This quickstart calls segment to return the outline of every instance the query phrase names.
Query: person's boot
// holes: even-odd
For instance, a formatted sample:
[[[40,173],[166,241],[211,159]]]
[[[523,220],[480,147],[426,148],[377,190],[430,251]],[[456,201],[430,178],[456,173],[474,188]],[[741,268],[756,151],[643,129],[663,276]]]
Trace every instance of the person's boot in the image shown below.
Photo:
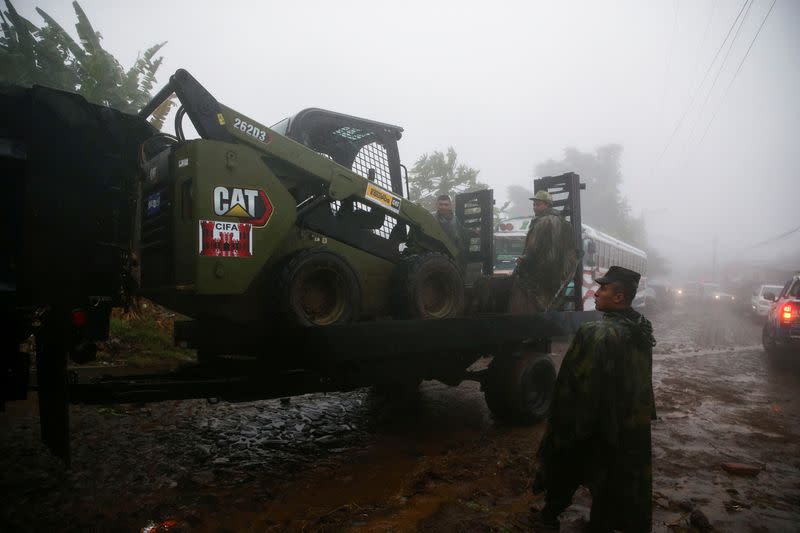
[[[552,515],[546,506],[540,510],[534,507],[531,507],[530,522],[535,532],[546,532],[559,531],[560,525],[557,515]]]

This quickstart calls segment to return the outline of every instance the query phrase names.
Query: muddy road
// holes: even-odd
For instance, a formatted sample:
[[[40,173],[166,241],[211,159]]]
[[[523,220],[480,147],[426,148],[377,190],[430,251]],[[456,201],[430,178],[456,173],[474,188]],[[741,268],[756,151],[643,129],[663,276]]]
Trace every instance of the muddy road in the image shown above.
[[[544,427],[507,427],[494,422],[475,382],[451,388],[435,382],[424,382],[417,400],[401,405],[391,404],[367,390],[238,404],[213,404],[200,400],[106,407],[71,406],[73,467],[66,471],[40,444],[35,398],[10,404],[0,418],[0,461],[2,468],[1,531],[143,531],[292,531],[526,531],[530,507],[542,504],[528,489],[534,470],[533,457]],[[759,346],[760,326],[728,308],[684,306],[652,316],[659,342],[654,357],[654,379],[659,417],[654,424],[654,531],[689,531],[705,518],[716,531],[798,531],[800,512],[800,363],[768,359]],[[562,531],[579,531],[588,513],[589,495],[581,489],[562,519]],[[755,475],[743,476],[723,470],[722,463],[743,463],[756,469]]]

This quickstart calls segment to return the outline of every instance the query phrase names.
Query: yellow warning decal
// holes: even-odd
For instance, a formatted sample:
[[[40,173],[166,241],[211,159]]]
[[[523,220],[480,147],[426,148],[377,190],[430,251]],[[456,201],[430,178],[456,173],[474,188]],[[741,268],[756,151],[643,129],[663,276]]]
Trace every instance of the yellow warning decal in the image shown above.
[[[217,113],[217,117],[220,125],[225,125],[225,121],[224,117],[222,113]]]
[[[368,183],[365,195],[365,198],[396,213],[399,213],[402,199],[385,190],[378,187],[371,183]]]

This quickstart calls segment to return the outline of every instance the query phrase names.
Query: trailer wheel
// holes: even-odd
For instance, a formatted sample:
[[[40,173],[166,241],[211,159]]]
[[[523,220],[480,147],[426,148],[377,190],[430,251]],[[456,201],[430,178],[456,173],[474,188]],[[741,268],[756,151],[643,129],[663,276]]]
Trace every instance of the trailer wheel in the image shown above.
[[[507,369],[512,360],[511,356],[505,355],[496,355],[492,360],[488,368],[488,372],[482,383],[482,388],[487,405],[494,416],[499,420],[505,421],[509,419],[509,412],[506,390],[506,386],[507,376],[509,372]]]
[[[458,268],[449,257],[440,253],[428,253],[409,257],[402,264],[396,283],[396,289],[400,315],[413,318],[436,319],[454,317],[462,314],[465,300],[463,280]]]
[[[385,382],[377,383],[370,388],[373,396],[381,405],[390,406],[398,406],[403,407],[414,404],[419,400],[420,392],[419,388],[423,380],[416,378],[411,378],[392,382]]]
[[[285,267],[282,278],[282,286],[284,290],[284,304],[289,318],[293,323],[304,326],[341,324],[353,321],[357,318],[360,305],[361,295],[359,283],[353,270],[344,258],[326,249],[312,248],[298,253]]]
[[[774,337],[769,330],[767,322],[762,328],[762,344],[765,351],[770,355],[776,355],[779,351],[776,343]]]
[[[549,411],[556,379],[556,371],[554,363],[548,355],[539,353],[522,353],[517,355],[496,357],[490,365],[484,387],[485,398],[489,408],[497,419],[505,422],[517,424],[533,424],[544,419]]]

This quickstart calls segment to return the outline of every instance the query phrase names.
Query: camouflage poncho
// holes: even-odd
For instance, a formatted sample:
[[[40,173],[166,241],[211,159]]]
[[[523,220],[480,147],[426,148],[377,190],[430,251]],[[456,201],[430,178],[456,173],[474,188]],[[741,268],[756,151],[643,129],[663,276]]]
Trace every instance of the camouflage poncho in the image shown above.
[[[650,531],[652,511],[651,433],[650,424],[655,415],[652,381],[652,348],[655,344],[651,322],[635,311],[606,312],[602,320],[581,325],[564,357],[558,376],[546,431],[538,452],[543,467],[536,478],[541,488],[548,490],[548,505],[557,508],[567,504],[578,484],[586,485],[593,494],[592,522],[599,530]]]
[[[543,214],[535,218],[528,231],[524,253],[515,271],[510,303],[510,312],[520,314],[538,312],[549,308],[562,285],[573,275],[577,266],[576,246],[571,224],[557,211],[551,208]]]
[[[453,213],[448,217],[436,211],[435,216],[438,221],[445,232],[454,242],[459,249],[463,248],[465,240],[464,236],[464,232],[459,220]]]

